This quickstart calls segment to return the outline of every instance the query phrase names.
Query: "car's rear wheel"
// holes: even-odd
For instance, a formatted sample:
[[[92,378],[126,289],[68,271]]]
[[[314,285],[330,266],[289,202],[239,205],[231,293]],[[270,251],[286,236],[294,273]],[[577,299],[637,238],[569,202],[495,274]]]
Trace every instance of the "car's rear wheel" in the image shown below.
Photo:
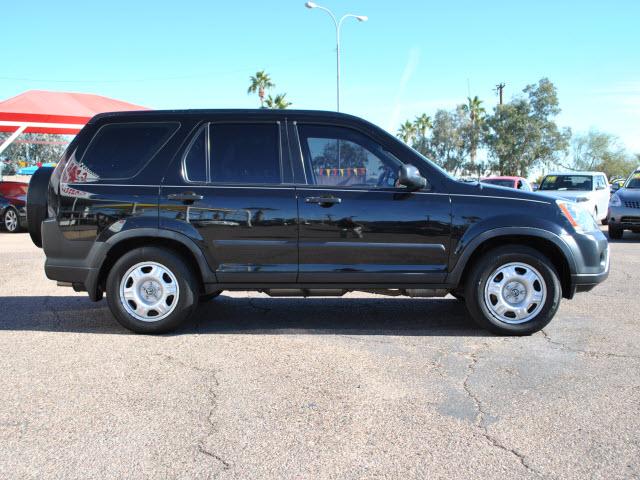
[[[188,319],[195,310],[198,302],[198,283],[191,270],[181,256],[170,250],[158,247],[143,247],[131,251],[122,256],[114,265],[110,271],[107,280],[107,299],[110,310],[121,325],[137,333],[164,333],[175,329]]]
[[[10,207],[5,211],[3,221],[4,219],[4,225],[6,230],[11,233],[15,233],[20,231],[19,215],[17,211],[14,207]]]
[[[624,230],[620,225],[613,224],[609,223],[608,228],[608,234],[610,239],[617,240],[622,239]]]
[[[465,295],[467,308],[478,325],[500,335],[529,335],[542,329],[551,321],[559,306],[562,292],[559,277],[550,260],[538,251],[525,246],[512,245],[497,248],[485,253],[473,267],[468,280]]]

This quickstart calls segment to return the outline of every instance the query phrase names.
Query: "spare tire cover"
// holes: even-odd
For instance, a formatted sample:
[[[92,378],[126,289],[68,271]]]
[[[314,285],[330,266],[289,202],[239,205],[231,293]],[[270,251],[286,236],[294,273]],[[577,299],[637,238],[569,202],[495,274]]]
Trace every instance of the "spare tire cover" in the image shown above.
[[[48,216],[47,201],[49,181],[54,169],[51,167],[41,167],[33,174],[29,184],[27,195],[27,210],[28,230],[33,242],[37,247],[42,248],[41,224]]]

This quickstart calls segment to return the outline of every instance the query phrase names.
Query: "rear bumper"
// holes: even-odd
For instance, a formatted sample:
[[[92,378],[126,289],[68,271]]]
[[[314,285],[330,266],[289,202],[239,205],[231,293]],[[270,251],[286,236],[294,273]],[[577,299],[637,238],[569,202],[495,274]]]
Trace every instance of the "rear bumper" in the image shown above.
[[[47,278],[60,282],[65,282],[73,284],[74,289],[78,291],[87,291],[91,299],[95,301],[102,299],[102,293],[98,288],[99,268],[106,254],[105,244],[100,242],[70,241],[64,237],[55,220],[47,219],[42,224],[43,249],[46,255],[45,272]]]

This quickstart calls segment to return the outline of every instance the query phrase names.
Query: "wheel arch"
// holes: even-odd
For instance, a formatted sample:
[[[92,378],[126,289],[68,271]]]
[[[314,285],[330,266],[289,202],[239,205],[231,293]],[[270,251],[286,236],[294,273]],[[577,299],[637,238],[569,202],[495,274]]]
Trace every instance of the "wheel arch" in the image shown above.
[[[562,289],[563,298],[572,298],[574,293],[572,283],[572,274],[576,272],[575,260],[568,245],[557,235],[541,229],[520,227],[516,228],[506,228],[492,230],[479,235],[469,242],[460,254],[455,266],[447,278],[447,283],[463,285],[469,272],[477,260],[489,250],[506,245],[525,245],[535,249],[548,257],[558,272]]]
[[[137,229],[116,234],[103,243],[104,249],[100,256],[102,259],[99,264],[93,285],[88,288],[90,296],[95,295],[98,299],[105,288],[106,279],[110,270],[120,257],[133,249],[145,246],[156,246],[170,249],[182,256],[196,274],[201,292],[205,291],[204,284],[216,282],[215,274],[211,270],[198,246],[189,238],[176,232],[153,229]]]

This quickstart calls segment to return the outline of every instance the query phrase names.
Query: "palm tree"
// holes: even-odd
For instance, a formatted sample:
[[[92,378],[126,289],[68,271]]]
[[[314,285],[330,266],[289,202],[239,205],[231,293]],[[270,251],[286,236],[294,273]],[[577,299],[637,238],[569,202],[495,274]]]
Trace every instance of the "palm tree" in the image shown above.
[[[397,133],[397,136],[406,143],[409,144],[411,143],[416,134],[416,127],[411,121],[407,120],[401,125]]]
[[[416,131],[419,136],[423,138],[426,137],[427,131],[431,129],[433,126],[431,119],[431,117],[423,113],[422,115],[416,117],[413,124]]]
[[[277,94],[274,98],[270,95],[267,97],[262,108],[277,109],[285,109],[289,107],[292,103],[286,100],[286,93],[284,94]]]
[[[470,163],[474,165],[476,157],[478,145],[480,138],[480,133],[484,119],[485,110],[482,106],[482,102],[476,95],[472,98],[467,96],[467,103],[461,106],[462,111],[469,116],[470,124]]]
[[[250,77],[250,85],[247,91],[248,94],[254,93],[258,92],[259,97],[261,106],[262,107],[264,103],[265,91],[275,87],[275,85],[272,81],[269,75],[263,70],[261,71],[257,71],[255,75]]]

